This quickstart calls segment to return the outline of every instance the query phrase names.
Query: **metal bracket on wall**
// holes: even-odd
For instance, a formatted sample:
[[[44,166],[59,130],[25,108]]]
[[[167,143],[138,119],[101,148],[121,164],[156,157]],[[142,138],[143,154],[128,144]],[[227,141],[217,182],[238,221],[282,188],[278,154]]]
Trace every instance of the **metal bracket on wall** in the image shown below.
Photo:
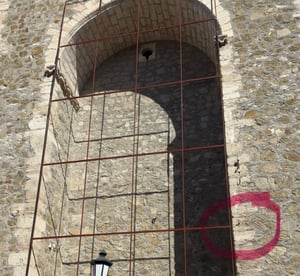
[[[67,82],[65,78],[58,68],[56,68],[55,73],[55,78],[57,82],[60,86],[62,90],[65,97],[70,98],[70,102],[76,112],[78,112],[80,108],[78,101],[79,100],[72,98],[74,97],[72,91]]]
[[[79,104],[77,99],[73,98],[74,96],[71,89],[68,84],[65,78],[59,69],[60,68],[56,68],[55,65],[49,65],[51,66],[47,66],[44,75],[44,77],[51,77],[53,74],[55,77],[55,79],[60,86],[62,90],[64,96],[70,99],[70,102],[76,112],[78,112],[80,108]]]
[[[223,47],[224,46],[228,43],[228,36],[226,35],[218,35],[217,38],[219,48]]]

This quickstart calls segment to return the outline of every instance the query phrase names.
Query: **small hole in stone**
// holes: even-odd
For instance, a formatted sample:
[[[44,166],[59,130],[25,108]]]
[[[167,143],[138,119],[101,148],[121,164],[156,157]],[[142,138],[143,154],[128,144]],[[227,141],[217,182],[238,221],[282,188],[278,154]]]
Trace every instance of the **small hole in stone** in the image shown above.
[[[148,62],[150,56],[153,54],[153,50],[149,49],[150,48],[146,48],[142,50],[142,56],[144,56]]]

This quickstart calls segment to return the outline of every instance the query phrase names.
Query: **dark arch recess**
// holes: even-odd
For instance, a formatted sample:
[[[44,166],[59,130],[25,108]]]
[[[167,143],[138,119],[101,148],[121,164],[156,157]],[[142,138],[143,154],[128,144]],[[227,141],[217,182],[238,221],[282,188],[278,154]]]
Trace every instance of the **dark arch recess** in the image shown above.
[[[194,46],[184,43],[182,47],[182,61],[183,77],[186,81],[183,85],[183,99],[184,145],[185,151],[183,155],[179,152],[173,154],[174,168],[174,224],[176,229],[201,226],[200,221],[205,210],[214,204],[227,198],[224,147],[201,150],[187,150],[193,148],[224,144],[222,118],[221,97],[218,79],[188,81],[205,77],[213,77],[216,73],[215,64],[208,56]],[[153,88],[141,88],[150,85],[178,81],[180,77],[179,45],[178,41],[154,41],[155,45],[155,59],[139,63],[137,82],[139,95],[149,97],[161,106],[168,115],[175,129],[176,137],[169,145],[169,149],[181,149],[182,128],[180,109],[181,101],[179,84],[171,85],[164,85]],[[184,247],[186,247],[188,275],[233,275],[233,269],[231,260],[224,260],[215,255],[206,248],[199,231],[187,231],[185,243],[182,231],[177,231],[175,235],[175,265],[176,275],[184,275],[184,261],[183,257]],[[132,91],[135,83],[135,47],[129,47],[117,53],[98,66],[95,78],[95,92],[118,90]],[[229,228],[230,222],[228,211],[224,210],[211,218],[209,226],[221,225],[221,229],[208,230],[208,235],[213,243],[228,250],[232,247]],[[90,93],[93,80],[92,78],[85,83],[81,94]],[[186,208],[184,226],[182,209],[183,199]],[[184,200],[181,196],[183,187],[181,182],[184,177]],[[184,159],[184,169],[182,172],[182,163]]]
[[[113,1],[103,7],[101,12],[96,11],[87,17],[82,23],[82,27],[74,34],[69,42],[78,45],[69,51],[76,51],[76,64],[77,86],[80,90],[94,70],[95,55],[97,54],[96,63],[100,64],[105,60],[119,52],[123,49],[136,45],[137,38],[136,33],[138,28],[137,23],[137,9],[135,0],[122,0],[117,1]],[[197,0],[183,0],[181,7],[183,28],[182,29],[181,40],[184,42],[194,46],[202,51],[215,63],[217,62],[215,52],[215,36],[221,33],[220,27],[211,11],[203,4]],[[179,41],[180,37],[178,25],[180,22],[180,16],[177,1],[169,0],[157,1],[143,0],[141,10],[139,15],[140,19],[139,32],[139,44],[160,40],[175,40]],[[63,56],[69,55],[67,48],[62,54],[62,63],[64,59]],[[152,14],[162,14],[162,16],[157,16],[153,17]],[[154,29],[160,30],[147,32]],[[210,21],[200,23],[204,20]],[[191,22],[199,22],[194,24]]]

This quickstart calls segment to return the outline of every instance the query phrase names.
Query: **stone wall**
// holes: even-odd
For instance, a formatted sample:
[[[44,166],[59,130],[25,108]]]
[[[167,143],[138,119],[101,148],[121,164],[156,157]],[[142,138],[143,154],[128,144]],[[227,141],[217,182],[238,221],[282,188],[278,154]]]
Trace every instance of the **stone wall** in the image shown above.
[[[45,52],[52,37],[45,34],[50,23],[59,23],[61,15],[61,5],[52,1],[0,1],[1,39],[0,62],[1,118],[0,136],[1,166],[1,182],[0,186],[1,202],[1,217],[0,221],[1,235],[1,262],[0,275],[23,275],[26,268],[28,249],[32,225],[32,221],[42,148],[49,91],[48,82],[43,79],[45,64]],[[42,87],[46,88],[42,92]]]
[[[226,199],[224,156],[222,148],[185,152],[185,169],[184,173],[186,196],[182,199],[182,187],[181,180],[183,176],[181,165],[183,158],[178,150],[181,146],[180,90],[178,85],[165,85],[159,88],[143,89],[137,95],[137,103],[135,104],[136,94],[130,91],[134,86],[135,47],[129,47],[101,64],[97,69],[95,86],[89,79],[81,94],[88,92],[92,86],[96,92],[109,91],[109,94],[77,99],[80,107],[78,112],[73,110],[68,100],[52,103],[50,124],[43,175],[42,188],[45,192],[41,193],[38,215],[46,224],[45,230],[35,234],[45,238],[52,236],[66,236],[53,241],[48,239],[49,244],[53,242],[57,248],[54,254],[51,250],[41,257],[36,257],[37,271],[56,271],[59,275],[76,274],[77,252],[80,252],[80,275],[89,275],[90,269],[89,260],[96,254],[99,248],[105,248],[115,261],[111,273],[115,275],[123,275],[128,273],[130,259],[135,259],[131,265],[131,270],[138,275],[164,272],[168,274],[183,274],[183,234],[179,231],[183,227],[199,227],[204,210],[216,201]],[[185,148],[223,144],[223,139],[220,93],[215,79],[184,84],[184,100]],[[148,61],[143,56],[139,65],[138,86],[143,86],[165,82],[176,81],[180,73],[178,43],[174,41],[160,41],[150,43],[155,49],[155,57]],[[199,237],[199,232],[194,230],[187,233],[188,253],[188,271],[192,274],[197,273],[201,260],[207,259],[201,270],[203,275],[214,273],[232,274],[231,261],[217,259],[207,250]],[[215,74],[215,67],[208,57],[194,47],[183,43],[184,79],[212,76]],[[222,231],[222,242],[226,247],[230,247],[230,239],[226,230],[209,231],[210,238],[216,242]],[[228,225],[228,215],[224,211],[221,216],[212,217],[211,225]],[[44,240],[34,242],[34,252],[39,252],[48,247]],[[56,83],[54,99],[63,96]],[[186,207],[185,220],[181,219],[183,215],[182,207],[183,201]],[[48,261],[45,268],[42,262],[45,257]],[[130,156],[134,152],[142,155],[137,157]],[[52,164],[67,161],[71,163],[65,164]],[[177,233],[173,233],[173,227],[179,229]],[[173,154],[166,151],[178,149]],[[136,129],[132,128],[136,117]],[[132,235],[130,231],[139,231]],[[81,239],[78,235],[84,235]],[[133,255],[129,256],[131,250]]]
[[[299,89],[297,84],[299,77],[299,8],[299,1],[237,1],[219,0],[217,4],[218,17],[224,34],[229,34],[229,44],[221,49],[224,101],[226,120],[226,134],[229,178],[232,195],[248,192],[269,192],[272,200],[279,205],[281,212],[281,229],[279,242],[273,250],[261,258],[250,260],[237,260],[238,275],[296,275],[299,270],[299,247],[295,241],[299,238],[297,218],[299,214],[299,132]],[[37,185],[50,87],[49,79],[43,79],[45,65],[51,65],[54,61],[62,11],[63,1],[9,1],[1,0],[0,4],[1,36],[0,68],[1,110],[0,145],[1,159],[1,221],[1,275],[21,275],[25,269]],[[270,239],[275,230],[275,215],[264,209],[245,204],[233,207],[236,249],[253,249],[263,245]],[[91,0],[80,3],[77,10],[66,16],[70,33],[81,18],[81,14],[92,12],[98,1]],[[39,221],[38,232],[46,228],[46,221]],[[238,159],[240,166],[238,171],[234,164]],[[41,248],[49,246],[45,244]]]
[[[277,273],[284,275],[296,275],[299,270],[298,260],[299,254],[299,247],[293,242],[299,238],[297,218],[299,211],[298,197],[299,183],[299,91],[297,84],[299,77],[299,14],[296,9],[296,1],[221,1],[222,6],[230,12],[233,34],[229,43],[233,49],[230,70],[232,69],[231,77],[240,79],[240,86],[234,99],[226,96],[226,90],[224,91],[225,113],[227,106],[233,110],[227,119],[229,125],[234,124],[234,130],[227,133],[230,180],[232,195],[244,192],[268,192],[272,200],[278,204],[281,212],[281,228],[279,241],[275,248],[268,254],[258,259],[254,256],[249,261],[239,260],[237,264],[240,275],[273,275]],[[274,213],[269,210],[252,206],[248,205],[238,205],[233,208],[236,249],[254,249],[263,246],[275,235],[276,221]],[[235,174],[234,162],[239,158],[240,170]],[[261,232],[268,233],[262,240]],[[223,73],[227,74],[228,70],[224,66]],[[226,87],[227,78],[225,74],[224,85]],[[251,214],[246,213],[252,209]]]

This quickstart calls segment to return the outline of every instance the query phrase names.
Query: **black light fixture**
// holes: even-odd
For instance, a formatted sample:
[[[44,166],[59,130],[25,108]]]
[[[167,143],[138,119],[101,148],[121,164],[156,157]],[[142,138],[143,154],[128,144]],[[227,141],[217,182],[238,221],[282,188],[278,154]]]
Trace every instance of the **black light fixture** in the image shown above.
[[[150,57],[153,53],[153,50],[149,48],[146,48],[142,50],[142,57],[143,55],[146,59],[148,61]]]
[[[95,259],[91,261],[91,265],[93,266],[93,276],[107,276],[108,274],[109,269],[112,264],[113,263],[104,257],[108,254],[103,250],[102,249],[99,253],[99,256]]]

